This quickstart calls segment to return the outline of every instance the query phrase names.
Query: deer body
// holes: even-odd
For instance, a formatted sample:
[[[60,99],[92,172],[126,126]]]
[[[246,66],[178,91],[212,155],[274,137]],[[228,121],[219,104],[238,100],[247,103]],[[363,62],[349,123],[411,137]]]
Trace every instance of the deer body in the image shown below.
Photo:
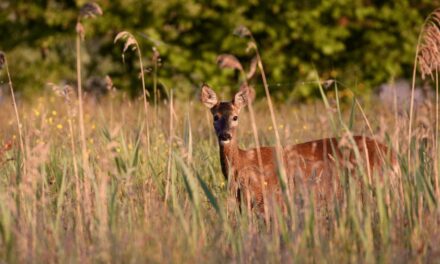
[[[237,199],[244,197],[247,204],[261,212],[264,210],[265,198],[272,201],[279,202],[281,198],[281,190],[278,172],[279,168],[277,160],[275,147],[261,147],[257,149],[242,150],[238,147],[237,134],[238,117],[240,110],[248,103],[247,90],[242,90],[236,94],[232,102],[219,102],[214,91],[204,84],[202,88],[201,100],[210,109],[214,117],[214,127],[218,138],[222,171],[224,177],[233,183],[237,191]],[[338,175],[338,166],[345,166],[350,165],[352,170],[356,163],[354,151],[340,146],[339,141],[335,138],[327,138],[294,145],[290,145],[282,148],[281,154],[288,187],[296,186],[295,191],[299,189],[310,191],[311,187],[316,198],[321,201],[326,201],[338,196],[339,191],[335,186],[335,180]],[[389,150],[386,146],[372,139],[356,135],[353,139],[360,155],[365,159],[366,169],[370,172],[382,168],[383,156],[386,156]],[[258,151],[261,156],[261,165],[258,160]]]

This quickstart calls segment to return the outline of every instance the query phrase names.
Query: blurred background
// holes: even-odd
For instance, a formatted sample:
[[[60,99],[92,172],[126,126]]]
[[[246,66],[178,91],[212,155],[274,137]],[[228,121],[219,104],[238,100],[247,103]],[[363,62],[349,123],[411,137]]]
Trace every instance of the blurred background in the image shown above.
[[[320,95],[313,83],[315,79],[313,71],[317,70],[323,80],[336,79],[340,83],[341,97],[345,97],[344,88],[361,95],[368,95],[384,83],[411,78],[418,33],[426,16],[440,5],[440,0],[395,0],[391,1],[357,0],[234,1],[218,0],[209,1],[179,0],[158,1],[103,0],[95,2],[102,8],[103,16],[84,21],[85,39],[82,43],[83,82],[89,94],[100,94],[105,92],[105,78],[109,75],[115,87],[133,97],[141,94],[137,54],[129,50],[122,61],[123,44],[113,42],[118,32],[126,30],[132,33],[139,42],[146,71],[147,89],[152,90],[153,48],[157,49],[161,58],[157,72],[159,92],[164,99],[168,90],[174,87],[176,96],[184,100],[193,98],[201,83],[206,82],[219,91],[229,92],[238,88],[240,78],[236,71],[218,69],[216,59],[219,54],[228,53],[237,56],[247,69],[254,54],[247,52],[247,41],[232,34],[236,26],[243,25],[251,30],[259,46],[272,94],[276,100],[308,101]],[[75,28],[79,9],[87,1],[16,1],[0,0],[0,47],[7,55],[15,89],[23,98],[31,98],[47,88],[47,82],[76,85],[75,40],[76,35]],[[264,95],[261,80],[258,74],[252,81],[258,96]],[[1,78],[3,89],[7,88],[5,78]]]

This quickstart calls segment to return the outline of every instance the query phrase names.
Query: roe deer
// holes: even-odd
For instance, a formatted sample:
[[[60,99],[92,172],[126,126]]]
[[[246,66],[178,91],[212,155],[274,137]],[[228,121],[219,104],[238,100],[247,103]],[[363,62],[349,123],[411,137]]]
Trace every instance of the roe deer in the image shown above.
[[[238,117],[241,109],[249,102],[249,90],[245,88],[236,93],[232,102],[220,102],[216,94],[208,85],[204,84],[201,90],[200,98],[202,103],[211,110],[213,117],[213,122],[219,145],[221,166],[224,177],[236,185],[236,197],[240,202],[240,197],[244,198],[246,204],[261,213],[267,208],[265,197],[279,203],[281,198],[275,147],[261,147],[257,149],[242,150],[238,147],[237,138]],[[350,167],[357,166],[353,149],[340,147],[340,140],[333,138],[326,138],[295,145],[290,145],[282,148],[282,155],[286,179],[288,188],[298,185],[304,187],[302,191],[310,192],[309,187],[313,187],[315,199],[319,199],[318,203],[327,202],[340,192],[335,188],[339,165],[347,167],[347,160]],[[384,158],[389,157],[394,170],[396,165],[395,154],[389,148],[373,139],[361,136],[354,136],[353,138],[359,153],[365,161],[369,177],[373,171],[382,168],[385,162]],[[262,164],[258,164],[257,154],[261,155]]]

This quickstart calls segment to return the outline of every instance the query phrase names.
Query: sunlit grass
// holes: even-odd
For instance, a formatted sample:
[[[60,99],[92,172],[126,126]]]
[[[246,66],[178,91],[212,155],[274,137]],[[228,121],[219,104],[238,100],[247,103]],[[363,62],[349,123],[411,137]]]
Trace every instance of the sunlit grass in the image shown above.
[[[76,124],[77,115],[69,115],[69,106],[63,99],[48,91],[46,95],[39,98],[32,103],[24,102],[19,103],[27,156],[26,160],[27,174],[22,176],[20,166],[22,162],[12,105],[2,104],[0,114],[0,142],[4,145],[11,139],[14,143],[13,148],[0,151],[0,258],[8,262],[31,260],[37,262],[94,260],[124,262],[208,262],[238,261],[243,262],[279,262],[283,261],[322,262],[426,261],[439,258],[438,201],[434,191],[432,133],[432,110],[428,107],[420,109],[412,149],[415,154],[413,166],[416,170],[410,174],[406,172],[406,138],[407,117],[401,116],[397,125],[393,113],[376,103],[366,111],[377,139],[383,142],[398,142],[404,197],[400,197],[388,181],[371,185],[364,197],[359,194],[359,186],[351,180],[344,190],[344,200],[330,206],[330,212],[316,211],[312,203],[302,208],[295,205],[291,216],[275,210],[268,225],[258,216],[239,211],[227,188],[228,184],[221,173],[217,144],[213,134],[211,120],[207,118],[205,110],[198,102],[174,102],[173,138],[169,138],[169,103],[159,107],[157,125],[151,128],[151,156],[146,151],[147,137],[141,132],[144,125],[143,102],[108,98],[98,105],[92,101],[84,103],[84,124],[86,128],[86,143],[91,171],[87,174],[78,162],[81,158],[78,126],[73,126],[74,143],[72,147],[69,120]],[[282,144],[292,144],[342,133],[344,128],[332,129],[324,106],[320,102],[313,105],[275,105]],[[260,141],[263,145],[274,145],[273,127],[264,102],[258,102],[254,105]],[[240,145],[245,148],[255,145],[249,119],[241,118],[239,131]],[[353,131],[357,134],[371,135],[360,113],[355,109]],[[348,124],[351,108],[349,104],[341,114]],[[75,179],[74,162],[79,164],[79,180]],[[167,178],[167,168],[170,160],[169,149],[171,153],[170,179]],[[166,198],[166,185],[169,184],[169,194]]]

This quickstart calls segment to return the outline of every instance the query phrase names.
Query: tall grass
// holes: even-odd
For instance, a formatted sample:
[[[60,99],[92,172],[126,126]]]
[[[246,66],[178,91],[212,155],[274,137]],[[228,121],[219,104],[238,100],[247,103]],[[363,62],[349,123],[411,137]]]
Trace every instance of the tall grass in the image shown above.
[[[20,121],[20,117],[15,97],[13,85],[9,69],[7,58],[5,53],[1,51],[0,52],[0,69],[4,68],[6,73],[10,90],[11,97],[14,109],[14,112],[16,120],[17,128],[19,136],[20,148],[21,153],[20,154],[23,160],[23,174],[26,174],[26,160],[25,147],[22,128],[22,125]]]
[[[143,103],[127,101],[117,93],[98,104],[89,103],[81,94],[80,40],[82,29],[78,27],[77,46],[79,129],[73,125],[74,114],[70,105],[69,88],[52,87],[54,91],[64,97],[66,104],[60,104],[52,91],[45,91],[45,95],[32,102],[0,106],[0,136],[8,137],[16,132],[15,123],[22,124],[27,133],[22,135],[26,145],[0,151],[0,262],[8,262],[271,262],[438,262],[440,258],[440,242],[438,180],[436,168],[438,162],[437,147],[437,122],[431,122],[438,113],[426,102],[411,119],[403,122],[411,129],[401,131],[393,141],[389,138],[398,130],[391,126],[396,114],[375,102],[375,109],[366,109],[355,99],[351,107],[345,107],[338,99],[338,86],[334,85],[334,98],[321,86],[318,75],[316,88],[321,92],[323,102],[312,105],[273,105],[259,52],[249,30],[241,28],[243,36],[248,36],[257,53],[257,63],[265,89],[267,102],[255,102],[251,111],[255,111],[254,118],[240,120],[239,137],[244,148],[253,144],[245,142],[275,142],[279,150],[282,145],[337,135],[341,140],[338,147],[353,151],[359,164],[353,168],[337,167],[339,178],[334,181],[334,188],[340,195],[328,203],[319,203],[313,198],[320,195],[305,185],[296,184],[294,189],[288,189],[286,178],[282,184],[287,212],[278,203],[272,203],[264,218],[249,210],[241,210],[230,192],[231,181],[227,182],[221,173],[217,147],[210,139],[213,132],[211,124],[198,121],[207,111],[196,103],[176,101],[170,89],[169,101],[162,105],[157,104],[157,117],[159,121],[151,132],[142,133],[146,121],[148,101],[142,73]],[[371,135],[395,149],[391,141],[403,146],[410,137],[409,149],[398,149],[399,173],[388,162],[380,172],[371,172],[362,165],[363,153],[353,146],[353,134]],[[125,38],[125,48],[136,45],[142,72],[143,67],[139,47],[129,33],[120,33],[116,39]],[[26,156],[26,174],[22,175],[21,162],[16,156],[18,147]],[[82,173],[76,162],[82,158],[87,170]],[[20,120],[16,121],[18,112],[25,113]],[[259,130],[258,134],[251,130],[257,123]],[[145,118],[137,118],[142,111]],[[267,118],[268,106],[271,118]],[[88,118],[80,117],[87,112]]]
[[[130,48],[137,51],[139,63],[141,80],[143,96],[144,112],[144,119],[146,124],[147,144],[147,150],[150,155],[150,139],[149,120],[148,101],[149,94],[146,88],[145,81],[145,74],[142,57],[142,53],[138,42],[134,36],[130,32],[124,31],[118,33],[114,40],[115,43],[120,40],[124,40],[125,42],[123,50],[123,59],[124,57],[124,53]],[[156,75],[157,67],[155,63],[154,91],[155,101],[155,109],[156,107]]]
[[[219,164],[217,147],[209,142],[210,124],[200,123],[194,117],[203,115],[206,110],[201,107],[187,108],[186,103],[175,101],[160,112],[161,125],[151,135],[151,146],[154,157],[146,154],[145,135],[135,131],[143,125],[135,113],[143,109],[142,103],[128,103],[116,97],[111,103],[105,101],[97,107],[101,115],[94,114],[85,122],[87,146],[90,151],[90,168],[97,177],[89,178],[92,188],[89,227],[80,233],[82,209],[87,201],[78,196],[74,160],[82,157],[77,151],[81,141],[65,140],[65,135],[72,134],[66,107],[50,100],[50,95],[33,104],[23,104],[21,111],[28,114],[22,121],[29,131],[39,131],[38,137],[29,138],[29,169],[33,180],[32,184],[15,185],[14,180],[17,176],[16,161],[3,164],[0,168],[2,179],[0,183],[0,258],[6,261],[30,260],[42,262],[53,261],[152,261],[156,262],[231,261],[247,262],[254,261],[276,262],[287,261],[315,262],[324,260],[365,262],[420,261],[436,258],[438,251],[438,214],[433,169],[434,157],[422,133],[416,135],[412,146],[415,174],[407,172],[405,153],[398,153],[402,168],[402,185],[404,196],[400,196],[390,180],[378,181],[380,175],[371,175],[371,181],[365,180],[367,188],[363,189],[353,179],[369,178],[366,172],[358,171],[352,176],[341,170],[341,175],[351,176],[339,181],[344,199],[334,203],[323,210],[309,198],[312,194],[305,189],[295,195],[303,204],[293,203],[290,217],[278,209],[270,210],[270,221],[266,222],[245,210],[241,213],[227,190],[228,183],[224,181]],[[334,132],[331,122],[322,125],[319,120],[328,118],[325,106],[279,106],[277,113],[284,128],[280,130],[281,140],[285,143],[323,137],[318,125],[331,136]],[[352,133],[370,133],[359,111],[353,115],[341,110],[341,120],[335,115],[336,126],[352,122]],[[273,132],[272,122],[265,117],[266,107],[263,102],[256,102],[255,109],[261,139],[271,139]],[[380,124],[371,116],[379,116],[391,121],[394,113],[388,113],[385,108],[364,110],[375,136]],[[188,164],[185,142],[187,121],[195,138],[192,162]],[[243,128],[250,127],[250,121],[243,117],[240,122],[240,138],[242,142],[252,142],[252,132]],[[1,135],[13,133],[13,126],[1,127]],[[13,115],[1,115],[1,121],[7,124],[13,120]],[[109,126],[110,107],[115,107],[113,125]],[[27,198],[16,202],[17,193],[25,191]],[[12,107],[3,105],[2,113],[14,112]],[[392,134],[393,127],[381,127],[388,134]],[[26,245],[35,243],[33,252],[26,250]],[[297,122],[290,118],[294,111],[300,118]],[[93,105],[85,103],[85,110],[91,112]],[[392,169],[387,167],[383,175],[389,175]],[[6,152],[6,157],[12,157],[14,152]]]

